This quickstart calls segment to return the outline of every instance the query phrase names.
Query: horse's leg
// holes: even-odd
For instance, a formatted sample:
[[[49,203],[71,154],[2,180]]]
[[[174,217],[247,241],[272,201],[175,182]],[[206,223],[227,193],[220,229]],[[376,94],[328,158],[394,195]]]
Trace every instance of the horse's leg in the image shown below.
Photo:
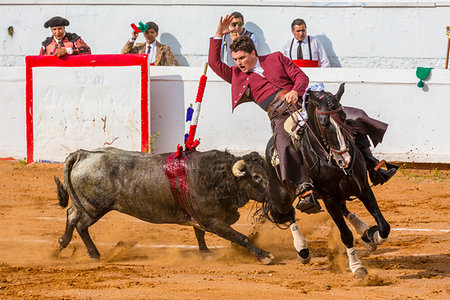
[[[324,201],[326,208],[339,230],[341,235],[341,239],[347,249],[346,249],[349,260],[349,266],[356,279],[366,276],[368,272],[363,266],[356,253],[356,251],[353,246],[353,236],[345,221],[343,216],[343,212],[341,206],[335,198],[325,198]]]
[[[306,264],[310,262],[311,258],[309,250],[307,246],[307,242],[300,230],[294,219],[289,226],[293,237],[294,245],[301,263]]]
[[[193,226],[196,238],[198,243],[199,249],[199,251],[204,252],[210,252],[206,244],[204,236],[205,236],[205,231],[202,230],[194,226]]]
[[[380,210],[375,197],[371,189],[368,185],[358,198],[362,201],[366,208],[376,221],[378,226],[374,226],[368,229],[363,237],[363,240],[367,241],[374,243],[378,245],[384,243],[388,237],[390,230],[390,226],[383,216]]]
[[[362,239],[364,247],[369,251],[372,252],[376,250],[377,248],[377,244],[369,241],[366,237],[368,236],[369,225],[362,220],[354,213],[350,212],[347,208],[346,203],[344,202],[341,207],[344,215],[356,230]]]

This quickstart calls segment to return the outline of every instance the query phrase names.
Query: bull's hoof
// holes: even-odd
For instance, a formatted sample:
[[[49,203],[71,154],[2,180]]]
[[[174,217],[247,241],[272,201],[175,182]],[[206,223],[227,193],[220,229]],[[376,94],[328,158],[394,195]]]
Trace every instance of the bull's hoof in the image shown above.
[[[59,247],[58,245],[58,247],[60,251],[67,247],[68,243],[69,245],[70,240],[68,241],[64,240],[63,237],[60,237],[58,240]]]
[[[93,260],[99,260],[101,256],[99,253],[88,253],[88,256]]]
[[[357,279],[361,279],[365,278],[368,274],[368,271],[363,267],[359,268],[354,272],[354,278]]]
[[[306,264],[310,262],[311,258],[311,256],[308,248],[306,248],[299,251],[298,250],[298,255],[299,259],[302,264]]]
[[[267,265],[271,264],[274,258],[274,256],[270,253],[268,253],[268,255],[264,257],[258,258],[258,259],[262,264]]]

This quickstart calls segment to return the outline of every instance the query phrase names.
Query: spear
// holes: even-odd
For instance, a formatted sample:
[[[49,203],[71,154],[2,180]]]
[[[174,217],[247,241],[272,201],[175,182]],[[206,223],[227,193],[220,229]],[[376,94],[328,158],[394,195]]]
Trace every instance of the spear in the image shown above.
[[[186,150],[195,150],[199,143],[199,140],[194,140],[198,121],[201,108],[201,104],[203,99],[203,96],[206,85],[207,79],[206,74],[208,66],[208,63],[205,63],[205,66],[203,74],[200,79],[199,84],[196,100],[195,101],[192,120],[189,126],[189,132],[187,138],[185,138],[185,144]],[[188,116],[189,114],[189,107],[188,109]]]

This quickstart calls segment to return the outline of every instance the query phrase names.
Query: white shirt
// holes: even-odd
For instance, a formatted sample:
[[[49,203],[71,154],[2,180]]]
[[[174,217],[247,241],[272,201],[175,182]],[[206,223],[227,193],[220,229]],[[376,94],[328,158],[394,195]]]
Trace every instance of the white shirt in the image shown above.
[[[261,76],[265,78],[264,74],[263,76],[264,69],[261,67],[260,62],[258,57],[257,60],[256,64],[252,70],[250,71],[256,73]]]
[[[232,42],[231,37],[229,32],[228,34],[224,35],[222,39],[221,55],[222,61],[231,67],[231,66],[235,66],[235,63],[232,57],[231,53],[230,48],[229,48]],[[258,52],[258,42],[255,34],[249,31],[247,31],[244,27],[243,35],[249,35],[249,36],[252,40],[255,46],[256,51]]]
[[[156,55],[156,40],[151,44],[150,45],[150,50],[148,53],[148,47],[149,45],[146,41],[146,48],[145,53],[148,54],[149,54],[149,62],[151,63],[155,63]]]
[[[312,36],[307,36],[301,43],[303,59],[316,60],[319,62],[319,67],[330,67],[330,63],[328,57],[324,48],[318,39]],[[295,38],[292,38],[287,41],[283,47],[281,52],[287,57],[293,60],[297,59],[297,50],[299,43]],[[310,57],[309,50],[308,41],[308,37],[310,37],[311,50],[312,58]]]

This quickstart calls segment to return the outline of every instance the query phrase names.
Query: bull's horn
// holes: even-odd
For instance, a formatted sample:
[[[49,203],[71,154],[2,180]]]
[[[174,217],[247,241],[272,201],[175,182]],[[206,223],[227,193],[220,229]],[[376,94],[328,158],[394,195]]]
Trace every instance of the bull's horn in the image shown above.
[[[245,171],[243,171],[246,165],[244,161],[245,160],[239,160],[233,165],[232,170],[233,175],[237,177],[241,177],[245,175]]]

